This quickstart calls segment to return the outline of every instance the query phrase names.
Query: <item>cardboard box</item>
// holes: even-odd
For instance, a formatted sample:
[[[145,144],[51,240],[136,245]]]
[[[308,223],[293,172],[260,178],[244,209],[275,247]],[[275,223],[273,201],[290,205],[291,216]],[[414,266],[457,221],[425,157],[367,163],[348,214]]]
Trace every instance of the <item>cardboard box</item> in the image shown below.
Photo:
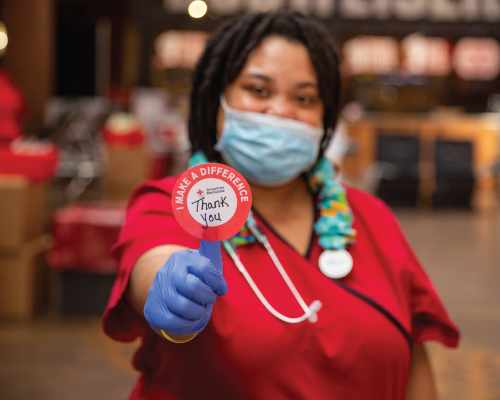
[[[49,305],[49,273],[44,260],[44,253],[48,249],[51,240],[50,235],[45,235],[8,251],[4,250],[0,251],[0,318],[4,319],[27,320],[32,318],[40,311]]]
[[[0,175],[0,249],[17,247],[27,242],[40,236],[44,233],[45,226],[48,213],[48,183],[32,183],[25,178],[16,176]]]
[[[106,148],[107,160],[107,168],[104,175],[105,195],[106,200],[117,201],[123,201],[128,200],[133,190],[141,183],[149,178],[150,166],[150,160],[146,148],[142,146],[109,146]]]

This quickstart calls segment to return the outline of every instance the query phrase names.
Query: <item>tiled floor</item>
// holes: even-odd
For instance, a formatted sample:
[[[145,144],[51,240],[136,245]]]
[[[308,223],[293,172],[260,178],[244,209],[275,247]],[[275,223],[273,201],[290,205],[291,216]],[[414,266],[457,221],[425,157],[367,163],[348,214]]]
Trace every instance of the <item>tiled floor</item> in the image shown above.
[[[451,351],[438,344],[429,345],[441,400],[500,400],[500,212],[471,213],[454,211],[434,213],[397,213],[402,226],[409,240],[438,290],[450,314],[461,330],[462,340],[459,348]]]
[[[441,400],[500,400],[500,211],[480,214],[464,211],[449,211],[426,213],[400,210],[397,214],[408,238],[435,284],[452,317],[462,331],[462,342],[458,350],[449,350],[438,344],[429,345]],[[111,341],[101,331],[99,317],[71,318],[47,316],[29,324],[0,323],[0,400],[63,400],[98,399],[117,400],[126,399],[136,375],[130,365],[130,360],[137,343],[125,345]]]
[[[98,400],[102,399],[113,400],[126,399],[135,379],[135,374],[130,365],[130,359],[135,346],[116,343],[107,338],[101,331],[99,317],[71,319],[47,318],[28,324],[0,324],[0,400]]]

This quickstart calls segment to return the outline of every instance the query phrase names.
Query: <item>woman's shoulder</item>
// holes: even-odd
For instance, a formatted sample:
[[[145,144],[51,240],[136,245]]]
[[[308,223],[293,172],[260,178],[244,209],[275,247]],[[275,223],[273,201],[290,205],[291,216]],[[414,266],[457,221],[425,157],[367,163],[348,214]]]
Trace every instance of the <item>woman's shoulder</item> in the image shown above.
[[[164,208],[165,204],[170,202],[174,186],[178,178],[178,175],[174,176],[170,176],[157,180],[153,180],[145,181],[136,187],[129,198],[127,208],[128,210],[146,207],[149,208],[159,207]]]
[[[166,195],[170,196],[173,190],[175,183],[180,175],[170,176],[157,180],[151,180],[145,181],[138,185],[132,194],[131,199],[142,196],[150,192],[160,192]]]
[[[346,189],[346,194],[349,204],[352,209],[368,209],[372,211],[379,211],[390,212],[388,205],[382,200],[371,194],[360,189],[344,184],[341,185]]]
[[[346,190],[346,196],[353,215],[355,226],[358,229],[370,230],[373,234],[377,235],[383,230],[384,236],[388,237],[394,235],[394,239],[402,236],[400,224],[390,208],[384,201],[367,192],[347,185],[343,185]]]

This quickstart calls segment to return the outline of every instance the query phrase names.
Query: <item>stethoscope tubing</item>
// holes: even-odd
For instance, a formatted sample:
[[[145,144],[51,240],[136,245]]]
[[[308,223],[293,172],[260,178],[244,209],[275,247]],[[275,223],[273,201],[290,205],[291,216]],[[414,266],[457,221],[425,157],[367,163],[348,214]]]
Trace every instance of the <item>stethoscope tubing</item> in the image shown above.
[[[274,264],[287,285],[305,313],[300,317],[293,318],[287,317],[275,310],[267,300],[257,286],[244,266],[236,252],[233,241],[223,241],[224,246],[233,260],[236,266],[245,278],[252,289],[258,298],[268,311],[277,318],[288,323],[299,323],[307,319],[312,323],[316,322],[318,318],[317,313],[322,306],[321,301],[317,300],[313,301],[309,307],[304,301],[286,272],[263,232],[260,232],[256,226],[246,223],[253,235],[266,249]]]

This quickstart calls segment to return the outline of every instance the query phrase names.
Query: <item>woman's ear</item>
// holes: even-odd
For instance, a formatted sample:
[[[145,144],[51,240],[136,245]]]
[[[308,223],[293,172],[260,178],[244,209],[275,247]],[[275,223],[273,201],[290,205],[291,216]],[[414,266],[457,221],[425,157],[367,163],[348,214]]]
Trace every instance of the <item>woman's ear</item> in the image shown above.
[[[221,137],[224,124],[225,120],[225,115],[223,107],[220,104],[217,112],[216,129],[216,136],[217,140]]]

